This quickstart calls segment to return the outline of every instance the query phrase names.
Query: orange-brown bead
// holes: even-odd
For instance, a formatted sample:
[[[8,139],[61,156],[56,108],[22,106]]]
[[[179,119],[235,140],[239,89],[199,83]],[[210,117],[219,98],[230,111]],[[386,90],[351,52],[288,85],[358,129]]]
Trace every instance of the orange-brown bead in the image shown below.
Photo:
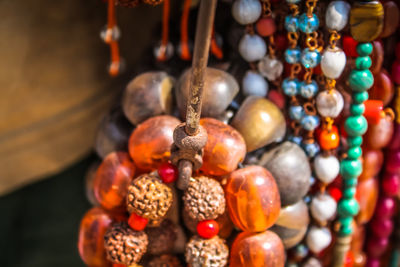
[[[383,153],[381,150],[365,149],[363,152],[363,170],[360,176],[359,175],[359,180],[361,181],[369,179],[377,175],[382,167],[384,158]]]
[[[330,150],[335,149],[339,146],[340,140],[340,139],[337,127],[333,125],[331,130],[325,129],[321,130],[320,134],[319,135],[319,142],[321,149],[326,150]]]
[[[175,128],[180,122],[177,118],[167,115],[162,116],[158,116],[150,118],[139,125],[133,132],[129,140],[129,153],[137,167],[145,171],[150,171],[158,168],[161,164],[169,160],[171,146],[173,142],[173,132]]]
[[[356,218],[357,222],[360,224],[364,224],[370,221],[374,213],[376,204],[378,199],[379,189],[379,184],[377,178],[371,178],[366,180],[359,182],[357,186],[356,197],[360,206],[360,210]]]
[[[219,176],[227,174],[235,170],[240,162],[243,161],[246,154],[246,145],[244,140],[240,133],[232,127],[218,120],[211,118],[204,118],[200,120],[200,124],[206,129],[208,136],[206,146],[204,147],[203,164],[200,170],[208,175]]]
[[[257,267],[264,266],[283,267],[285,260],[285,251],[281,240],[276,234],[270,231],[266,231],[261,233],[252,233],[244,232],[239,234],[232,245],[230,260],[230,267]]]
[[[94,194],[99,204],[104,208],[108,210],[114,210],[121,211],[125,209],[125,202],[128,187],[135,173],[135,167],[127,152],[113,152],[105,158],[97,170],[93,185]]]
[[[250,166],[235,171],[230,175],[225,189],[225,193],[229,214],[233,223],[243,231],[252,232],[259,232],[264,231],[273,225],[278,218],[280,211],[280,197],[277,185],[273,177],[266,169],[259,166]]]
[[[104,235],[106,231],[110,226],[114,222],[112,218],[106,211],[99,207],[94,207],[87,212],[84,216],[81,221],[79,232],[78,243],[78,248],[80,256],[84,263],[89,266],[98,267],[106,267],[111,265],[106,258],[104,246]]]

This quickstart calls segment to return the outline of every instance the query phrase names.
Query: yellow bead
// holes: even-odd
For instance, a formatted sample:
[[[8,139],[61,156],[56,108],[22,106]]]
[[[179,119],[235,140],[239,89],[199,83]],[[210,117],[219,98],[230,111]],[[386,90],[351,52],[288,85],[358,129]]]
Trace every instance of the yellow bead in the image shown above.
[[[351,34],[356,41],[361,42],[370,42],[379,37],[381,33],[383,28],[384,16],[383,8],[382,4],[378,1],[372,1],[370,2],[356,2],[353,6],[351,10],[350,19],[350,28]]]

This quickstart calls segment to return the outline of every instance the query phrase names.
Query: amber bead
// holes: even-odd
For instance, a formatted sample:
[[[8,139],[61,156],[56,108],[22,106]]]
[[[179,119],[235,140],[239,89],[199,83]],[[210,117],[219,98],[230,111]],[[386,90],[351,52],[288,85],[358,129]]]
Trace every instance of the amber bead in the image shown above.
[[[125,209],[125,200],[127,195],[129,183],[130,183],[135,173],[135,167],[127,152],[113,152],[106,157],[98,168],[93,185],[95,197],[102,207],[108,210],[116,210],[120,211]]]
[[[384,13],[382,4],[378,1],[372,1],[364,2],[358,1],[353,4],[350,15],[350,28],[351,34],[356,41],[361,42],[370,42],[377,38],[381,34],[383,27],[383,23]]]
[[[371,149],[381,149],[387,146],[392,138],[393,132],[394,131],[392,118],[389,116],[384,116],[379,122],[378,124],[372,124],[368,125],[368,129],[365,135],[364,142],[365,146]]]
[[[274,142],[281,140],[285,134],[286,129],[286,125],[284,117],[280,109],[272,102],[262,97],[249,96],[242,104],[232,121],[231,125],[241,133],[246,143],[247,151],[249,152],[257,149]]]
[[[393,98],[394,94],[394,86],[392,81],[389,75],[386,70],[383,70],[374,76],[374,83],[373,87],[369,90],[369,98],[372,99],[379,100],[383,101],[384,106],[386,106],[390,103]]]
[[[164,162],[169,161],[171,146],[173,142],[173,132],[175,128],[180,122],[177,118],[167,115],[163,115],[150,118],[139,125],[133,132],[129,140],[129,153],[137,167],[145,171],[150,171],[156,169]]]
[[[235,171],[230,174],[225,190],[225,195],[227,203],[229,214],[233,223],[243,231],[254,232],[264,231],[273,225],[279,216],[280,208],[280,198],[278,188],[272,175],[265,169],[259,166],[249,166]]]
[[[370,179],[359,182],[357,186],[356,197],[358,201],[360,208],[359,214],[357,215],[356,219],[359,224],[364,224],[370,221],[373,215],[378,198],[379,190],[379,186],[377,178],[370,178]]]
[[[320,135],[319,133],[318,139],[321,149],[326,150],[330,150],[335,149],[339,146],[340,140],[339,133],[337,127],[333,125],[331,130],[325,129],[321,130]]]
[[[240,133],[230,126],[218,120],[211,118],[204,118],[200,120],[200,124],[204,127],[207,132],[208,136],[207,142],[204,148],[203,160],[203,164],[200,170],[207,175],[219,176],[227,174],[235,170],[240,162],[242,162],[246,154],[246,145],[244,140]]]
[[[363,151],[363,169],[362,173],[359,177],[360,182],[361,181],[369,179],[377,175],[379,172],[382,166],[383,162],[383,152],[380,150],[372,150],[368,149]]]
[[[113,222],[112,218],[106,211],[99,207],[94,207],[87,212],[84,216],[81,221],[79,232],[78,243],[78,248],[80,256],[84,263],[89,266],[98,267],[105,267],[112,265],[107,261],[104,246],[104,235],[106,231]]]
[[[388,1],[383,4],[384,12],[384,20],[383,29],[380,36],[382,39],[391,35],[395,32],[399,25],[400,14],[398,6],[394,1]]]
[[[261,233],[252,233],[244,232],[239,234],[234,241],[232,245],[230,259],[230,267],[259,267],[264,266],[283,267],[285,262],[285,251],[281,240],[276,234],[270,231],[266,231]]]

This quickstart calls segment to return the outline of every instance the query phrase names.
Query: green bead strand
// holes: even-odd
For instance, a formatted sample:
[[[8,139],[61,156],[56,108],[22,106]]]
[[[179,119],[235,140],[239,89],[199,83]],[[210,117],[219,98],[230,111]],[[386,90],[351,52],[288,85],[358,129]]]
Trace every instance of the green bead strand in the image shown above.
[[[368,96],[369,98],[368,92],[364,91],[365,92],[354,92],[352,98],[352,99],[355,104],[360,104],[366,101],[367,99],[368,101]]]

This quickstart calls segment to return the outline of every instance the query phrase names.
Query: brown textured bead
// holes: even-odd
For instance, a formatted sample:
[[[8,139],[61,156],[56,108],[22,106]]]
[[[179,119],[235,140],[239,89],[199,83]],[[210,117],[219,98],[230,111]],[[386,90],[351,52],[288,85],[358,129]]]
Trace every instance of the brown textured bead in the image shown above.
[[[254,232],[264,231],[273,225],[276,221],[279,215],[280,209],[280,198],[278,188],[272,175],[265,169],[259,166],[250,166],[236,170],[230,174],[225,190],[226,194],[226,199],[230,217],[233,223],[243,231]]]
[[[142,231],[138,232],[130,229],[126,222],[115,224],[109,229],[108,229],[104,236],[104,245],[106,250],[107,258],[111,261],[115,263],[129,265],[139,262],[142,257],[146,252],[148,243],[148,239],[146,234]]]
[[[172,204],[173,198],[171,189],[166,185],[159,180],[157,176],[153,174],[143,174],[132,181],[128,188],[127,203],[127,208],[130,213],[134,213],[145,218],[157,221],[163,218]]]
[[[174,248],[174,244],[177,238],[177,228],[175,224],[170,220],[166,219],[161,224],[159,227],[154,227],[146,228],[145,231],[148,237],[149,243],[147,250],[149,254],[158,255],[171,252]]]
[[[185,255],[186,261],[191,267],[201,267],[205,266],[210,267],[223,267],[227,265],[229,252],[228,246],[226,245],[224,240],[216,236],[210,239],[204,239],[196,235],[194,235],[186,245]]]
[[[171,154],[170,151],[173,140],[173,132],[175,128],[180,122],[177,118],[166,115],[158,116],[149,119],[140,124],[133,132],[129,140],[129,153],[138,168],[142,169],[144,171],[151,171],[157,168],[162,163],[168,161]]]
[[[389,75],[386,70],[382,69],[378,74],[374,75],[374,83],[373,87],[369,90],[369,98],[371,99],[378,100],[382,100],[382,101],[385,107],[386,106],[390,103],[393,98],[394,94],[394,86]]]
[[[383,29],[380,36],[382,39],[391,35],[395,32],[399,25],[400,14],[398,6],[394,1],[388,1],[383,4],[384,12],[384,18]]]
[[[211,118],[205,118],[200,120],[200,124],[204,127],[207,132],[208,136],[207,142],[204,148],[203,160],[203,164],[200,170],[207,175],[219,176],[227,174],[235,170],[240,162],[242,162],[246,154],[246,145],[244,140],[240,133],[230,126],[218,120]]]
[[[368,125],[368,129],[364,137],[364,145],[370,149],[381,149],[387,146],[392,138],[393,132],[394,131],[392,118],[389,116],[384,116],[386,117],[382,118],[378,124],[370,124]]]
[[[150,260],[146,266],[151,267],[182,267],[182,266],[178,258],[172,255],[166,254],[159,256],[154,258]]]
[[[364,2],[358,1],[353,4],[351,9],[350,16],[350,28],[351,34],[354,39],[359,42],[370,42],[376,39],[381,34],[383,27],[383,18],[384,13],[382,4],[378,1],[372,1]]]
[[[285,260],[285,251],[281,240],[274,232],[268,231],[258,233],[253,233],[243,232],[238,235],[232,245],[230,260],[230,267],[257,267],[264,266],[283,267]]]
[[[356,197],[360,206],[360,210],[356,218],[357,222],[360,224],[364,224],[370,221],[374,213],[376,205],[378,199],[379,189],[379,184],[377,178],[372,178],[359,182],[357,186]]]
[[[185,210],[191,218],[198,221],[216,219],[220,215],[224,213],[225,209],[225,200],[224,191],[221,186],[216,180],[202,176],[203,177],[196,177],[190,181],[189,186],[185,192],[183,197]]]
[[[304,201],[302,200],[294,204],[281,208],[280,213],[278,219],[270,230],[276,233],[281,239],[286,249],[292,248],[301,241],[305,235],[308,228],[309,221],[309,217],[308,208]]]
[[[93,184],[93,188],[95,196],[98,202],[104,208],[108,210],[115,210],[120,211],[125,210],[126,199],[128,186],[134,175],[135,171],[135,167],[127,152],[113,152],[106,157],[98,168]]]
[[[374,75],[378,74],[381,70],[383,62],[384,56],[384,48],[382,42],[383,41],[377,40],[372,42],[373,46],[373,50],[371,55],[370,55],[372,62],[372,64],[370,70]],[[376,98],[372,98],[370,99],[374,99]]]
[[[363,170],[359,178],[360,181],[366,180],[378,175],[383,163],[383,152],[380,150],[365,149],[363,152]]]

